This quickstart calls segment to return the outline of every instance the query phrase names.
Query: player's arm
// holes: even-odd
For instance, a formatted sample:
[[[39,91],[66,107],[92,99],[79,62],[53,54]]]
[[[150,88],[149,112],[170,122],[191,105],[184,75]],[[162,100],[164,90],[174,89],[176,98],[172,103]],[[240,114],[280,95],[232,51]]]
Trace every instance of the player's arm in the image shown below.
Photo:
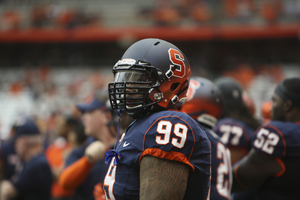
[[[73,190],[80,186],[84,181],[90,171],[93,166],[93,164],[89,162],[87,158],[85,156],[83,157],[62,171],[60,175],[58,180],[58,184],[63,188],[67,190]]]
[[[105,145],[101,142],[99,141],[95,141],[88,146],[85,151],[85,155],[62,171],[59,177],[58,184],[67,190],[73,190],[79,187],[84,181],[88,175],[90,171],[94,165],[98,160],[104,159],[105,155],[106,149]]]
[[[18,195],[18,191],[17,190],[14,186],[10,181],[5,180],[1,182],[0,192],[1,196],[0,194],[0,200],[6,200],[11,199],[17,196]]]
[[[238,164],[233,167],[233,183],[232,192],[238,192],[244,190],[257,188],[263,184],[267,179],[269,177],[279,173],[283,170],[281,166],[274,157],[268,156],[258,152],[252,149],[248,155],[241,160]]]
[[[153,157],[154,156],[144,156],[141,161],[140,166],[140,200],[158,200],[162,199],[182,200],[184,196],[187,185],[188,178],[189,172],[189,168],[186,164],[175,161]]]
[[[231,164],[233,165],[238,161],[242,159],[243,157],[247,155],[247,152],[245,148],[231,147],[227,147],[230,149],[231,157]]]

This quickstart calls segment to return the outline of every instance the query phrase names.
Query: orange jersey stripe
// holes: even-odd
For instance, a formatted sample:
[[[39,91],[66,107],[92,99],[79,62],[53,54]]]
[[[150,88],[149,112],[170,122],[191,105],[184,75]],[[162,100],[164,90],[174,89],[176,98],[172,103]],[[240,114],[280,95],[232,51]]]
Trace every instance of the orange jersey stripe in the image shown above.
[[[285,166],[283,162],[280,158],[275,158],[275,160],[279,163],[282,168],[282,169],[283,170],[273,176],[278,177],[284,174],[286,170]]]
[[[140,163],[143,156],[148,155],[150,155],[154,157],[171,160],[181,162],[186,164],[190,166],[193,169],[190,171],[194,171],[195,170],[194,166],[190,163],[185,155],[179,152],[172,151],[168,152],[155,148],[148,148],[142,153],[140,157],[139,162]]]
[[[238,176],[237,172],[239,165],[238,163],[234,168],[234,170],[233,174],[236,179],[236,180],[241,187],[245,189],[246,189],[246,187],[241,181]]]

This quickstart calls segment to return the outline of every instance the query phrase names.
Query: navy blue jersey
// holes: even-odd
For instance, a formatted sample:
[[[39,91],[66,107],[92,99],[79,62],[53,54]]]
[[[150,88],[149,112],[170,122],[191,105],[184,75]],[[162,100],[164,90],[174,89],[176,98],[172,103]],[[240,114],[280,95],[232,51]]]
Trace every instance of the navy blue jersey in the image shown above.
[[[233,148],[237,148],[244,152],[244,154],[248,154],[251,148],[251,144],[254,138],[254,130],[248,126],[248,125],[241,121],[236,119],[229,118],[226,118],[219,120],[217,124],[214,129],[213,129],[218,136],[220,136],[222,142],[228,146],[226,147]],[[254,199],[255,194],[252,190],[250,191],[243,192],[237,193],[232,193],[232,199],[237,200],[247,200]]]
[[[114,158],[112,161],[108,170],[104,183],[104,189],[106,194],[106,198],[112,200],[116,199],[119,200],[128,199],[132,200],[139,199],[139,191],[140,185],[139,174],[140,162],[143,156],[148,155],[164,159],[172,160],[184,163],[191,167],[184,199],[203,200],[207,198],[210,182],[210,143],[206,135],[205,130],[200,127],[197,122],[193,120],[190,116],[184,113],[173,111],[161,111],[134,121],[126,130],[123,134],[117,146],[116,150],[120,152],[122,156],[118,165],[114,166]]]
[[[251,148],[251,144],[254,136],[254,130],[242,121],[230,118],[225,118],[220,120],[219,120],[217,124],[213,130],[215,133],[221,137],[221,141],[229,147],[236,147],[240,148],[245,151],[245,154],[249,152]]]
[[[211,143],[211,165],[212,163],[211,172],[211,187],[210,200],[225,200],[230,199],[230,193],[232,184],[231,161],[230,152],[228,148],[220,141],[220,137],[217,135],[211,130],[207,129],[208,134],[207,135]]]
[[[96,185],[100,182],[102,183],[103,181],[108,168],[108,165],[105,164],[104,160],[103,160],[96,162],[89,173],[84,182],[76,189],[75,194],[73,198],[75,200],[94,200],[93,192]],[[85,150],[87,146],[83,146],[75,149],[71,152],[69,156],[66,160],[66,167],[72,164],[84,156]]]
[[[50,167],[44,155],[43,154],[39,154],[26,163],[25,162],[24,167],[19,176],[17,181],[11,183],[15,186],[15,187],[18,192],[17,200],[50,200],[51,198],[52,175]]]
[[[13,139],[11,139],[3,143],[0,150],[0,156],[1,160],[3,163],[5,172],[4,173],[4,179],[11,179],[13,176],[14,175],[19,173],[18,169],[21,170],[21,161],[18,155],[16,154],[14,146],[15,140]],[[14,177],[13,179],[15,179]]]
[[[299,171],[300,167],[300,123],[284,122],[274,121],[260,128],[256,133],[256,138],[253,143],[254,148],[256,151],[268,156],[274,157],[282,167],[284,169],[279,173],[268,179],[258,190],[258,199],[270,199],[274,200],[295,199],[300,199],[300,175]]]

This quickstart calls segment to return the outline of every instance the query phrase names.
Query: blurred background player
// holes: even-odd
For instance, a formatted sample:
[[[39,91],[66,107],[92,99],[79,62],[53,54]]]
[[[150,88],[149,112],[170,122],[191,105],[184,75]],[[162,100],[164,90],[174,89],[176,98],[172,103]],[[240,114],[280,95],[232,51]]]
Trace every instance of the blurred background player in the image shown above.
[[[9,181],[5,180],[1,182],[1,200],[18,199],[30,200],[34,199],[39,200],[51,200],[51,195],[52,175],[50,167],[43,153],[43,143],[41,135],[34,121],[30,119],[26,118],[19,126],[16,132],[15,137],[15,148],[16,152],[21,159],[24,164],[23,168],[16,180]]]
[[[210,171],[210,144],[205,132],[189,115],[175,111],[175,104],[179,102],[183,103],[186,99],[186,94],[191,73],[188,61],[182,52],[174,45],[164,40],[148,38],[138,41],[130,46],[113,68],[115,79],[109,86],[109,98],[113,109],[125,111],[134,120],[123,134],[113,150],[109,151],[106,159],[110,164],[104,183],[106,199],[138,199],[142,200],[147,199],[206,199],[208,195]]]
[[[74,116],[69,116],[61,114],[56,117],[57,124],[57,128],[56,137],[53,143],[50,144],[45,151],[45,155],[51,167],[53,175],[54,181],[52,186],[51,195],[54,200],[66,200],[71,199],[75,192],[71,190],[66,190],[61,187],[57,182],[60,174],[63,169],[66,159],[72,150],[73,149],[85,144],[86,136],[84,132],[84,127],[80,119]]]
[[[76,190],[74,197],[74,200],[81,199],[94,200],[94,194],[93,194],[95,187],[102,183],[104,179],[108,166],[104,162],[105,154],[107,150],[113,147],[116,138],[111,133],[107,124],[112,118],[110,110],[107,109],[105,104],[102,100],[102,94],[97,93],[94,98],[90,103],[77,105],[78,109],[82,112],[82,118],[85,134],[89,137],[93,137],[92,142],[89,142],[85,145],[73,150],[65,162],[66,166],[60,175],[59,179],[59,183],[64,189],[71,190]]]
[[[214,129],[215,133],[220,136],[222,142],[230,149],[231,157],[231,164],[233,165],[246,155],[247,155],[251,148],[251,144],[254,136],[254,132],[260,125],[258,121],[254,116],[254,107],[252,102],[251,104],[251,99],[243,89],[240,83],[236,80],[232,78],[228,77],[222,77],[215,80],[215,83],[222,93],[224,98],[224,110],[221,118],[218,122]],[[237,200],[253,200],[255,195],[254,191],[248,191],[244,193],[236,194],[232,193],[232,199]]]
[[[22,164],[20,159],[15,150],[15,145],[16,133],[18,129],[18,127],[24,123],[25,117],[17,117],[17,118],[14,124],[12,125],[9,136],[6,140],[2,142],[0,149],[0,181],[4,180],[10,180],[10,179],[14,180],[19,173],[22,168]]]
[[[213,130],[221,137],[221,141],[227,145],[231,152],[231,161],[233,165],[235,163],[247,154],[251,148],[251,140],[253,139],[253,135],[254,131],[258,128],[260,124],[255,118],[248,106],[247,106],[243,100],[243,89],[241,85],[235,80],[231,78],[227,77],[221,77],[215,81],[216,86],[219,88],[223,95],[224,99],[224,110],[221,118]]]
[[[300,107],[300,80],[299,76],[294,78],[287,78],[278,84],[272,97],[271,122],[258,129],[253,145],[253,149],[250,151],[249,155],[242,159],[234,168],[234,178],[233,191],[240,191],[244,189],[256,189],[257,197],[258,200],[273,199],[277,200],[290,199],[299,199],[300,193],[299,186],[299,180],[300,176],[298,172],[300,165]]]
[[[210,200],[221,200],[230,199],[231,195],[231,189],[232,181],[230,153],[229,149],[221,142],[220,137],[213,132],[212,129],[216,124],[218,119],[220,118],[223,111],[223,98],[222,94],[212,81],[205,78],[198,77],[191,78],[187,95],[187,101],[183,105],[179,107],[179,110],[188,114],[194,119],[203,127],[207,130],[208,134],[207,135],[211,143],[211,161],[212,165],[211,172],[211,183]]]

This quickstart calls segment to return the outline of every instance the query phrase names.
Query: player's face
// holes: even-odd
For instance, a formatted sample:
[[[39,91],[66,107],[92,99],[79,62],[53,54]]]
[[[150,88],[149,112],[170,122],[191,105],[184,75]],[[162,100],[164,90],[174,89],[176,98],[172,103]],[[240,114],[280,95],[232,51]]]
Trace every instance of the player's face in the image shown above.
[[[55,124],[57,128],[57,134],[60,136],[66,137],[67,135],[67,131],[65,126],[66,120],[64,116],[60,114],[61,115],[57,115],[55,118]]]
[[[89,136],[99,137],[97,135],[97,134],[102,132],[108,121],[105,112],[99,109],[96,109],[96,110],[85,112],[82,117],[82,120],[85,127],[85,134]]]
[[[24,157],[26,153],[27,146],[28,144],[27,145],[27,140],[25,136],[21,136],[17,138],[15,142],[15,149],[17,154],[20,158],[24,158]]]
[[[144,98],[144,94],[147,93],[148,88],[149,84],[143,84],[148,82],[149,83],[149,77],[145,72],[133,71],[121,71],[116,74],[115,78],[115,82],[125,82],[126,84],[126,105],[128,108],[133,107],[137,107],[140,101],[141,103]]]
[[[273,121],[277,120],[278,121],[284,121],[284,113],[283,108],[284,100],[282,100],[275,92],[272,97],[272,101],[271,116],[271,120]]]

